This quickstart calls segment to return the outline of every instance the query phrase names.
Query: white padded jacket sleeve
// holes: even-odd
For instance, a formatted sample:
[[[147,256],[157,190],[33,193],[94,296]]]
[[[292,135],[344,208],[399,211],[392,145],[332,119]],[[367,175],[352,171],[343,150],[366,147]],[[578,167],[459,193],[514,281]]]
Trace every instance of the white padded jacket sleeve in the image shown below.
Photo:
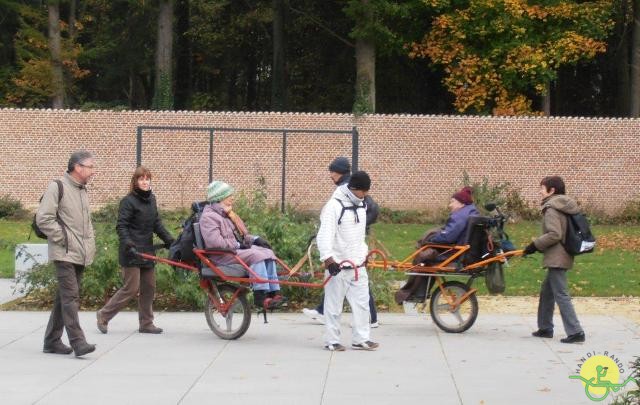
[[[323,261],[332,257],[337,260],[335,256],[334,245],[336,239],[337,225],[337,219],[335,205],[340,203],[332,199],[326,203],[321,212],[320,219],[320,227],[316,239],[317,246],[320,254],[320,260]]]

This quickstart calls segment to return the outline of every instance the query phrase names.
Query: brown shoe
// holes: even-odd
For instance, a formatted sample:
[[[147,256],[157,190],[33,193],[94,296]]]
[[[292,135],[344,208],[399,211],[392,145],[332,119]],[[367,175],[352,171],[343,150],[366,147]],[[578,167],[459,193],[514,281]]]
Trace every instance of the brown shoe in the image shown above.
[[[141,327],[139,329],[139,333],[162,334],[161,333],[163,332],[163,329],[155,326],[156,325],[149,325],[151,326],[143,327],[145,328]]]
[[[92,352],[95,351],[96,346],[94,344],[90,344],[86,342],[85,342],[73,347],[73,349],[76,357],[80,357]]]
[[[72,348],[64,344],[60,341],[58,341],[54,343],[49,345],[45,345],[43,349],[44,354],[45,353],[62,354],[70,354],[73,350]]]
[[[96,314],[97,318],[97,327],[100,332],[104,334],[107,334],[108,330],[108,323],[103,317],[100,310],[98,310]]]

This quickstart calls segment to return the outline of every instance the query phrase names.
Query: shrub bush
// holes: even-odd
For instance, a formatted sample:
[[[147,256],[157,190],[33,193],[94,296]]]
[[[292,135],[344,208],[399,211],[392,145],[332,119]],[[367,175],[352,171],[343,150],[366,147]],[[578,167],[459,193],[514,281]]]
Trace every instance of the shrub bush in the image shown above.
[[[614,222],[618,223],[631,224],[635,225],[640,224],[640,199],[635,199],[627,203],[620,213],[614,216]]]
[[[448,215],[446,207],[433,211],[423,210],[425,211],[415,210],[392,210],[385,207],[381,207],[378,219],[379,222],[402,224],[426,224],[441,223],[445,221]]]
[[[0,196],[0,218],[17,219],[24,219],[28,216],[29,212],[25,209],[20,201],[16,199],[9,195],[4,195]]]
[[[112,200],[109,201],[99,209],[93,212],[91,217],[94,223],[111,223],[115,226],[115,222],[118,216],[119,204],[119,200]]]
[[[636,356],[634,360],[630,364],[631,373],[630,377],[634,378],[635,387],[632,387],[629,383],[629,391],[626,392],[615,397],[615,400],[611,403],[614,405],[636,405],[640,404],[640,357]]]
[[[513,187],[510,183],[506,182],[491,184],[487,177],[483,177],[481,181],[473,181],[467,172],[463,170],[463,177],[462,181],[463,185],[471,187],[473,191],[474,203],[481,212],[485,212],[484,205],[490,201],[498,205],[503,211],[507,213],[515,219],[523,219],[530,220],[539,218],[540,214],[539,210],[532,208],[522,199],[519,189]]]

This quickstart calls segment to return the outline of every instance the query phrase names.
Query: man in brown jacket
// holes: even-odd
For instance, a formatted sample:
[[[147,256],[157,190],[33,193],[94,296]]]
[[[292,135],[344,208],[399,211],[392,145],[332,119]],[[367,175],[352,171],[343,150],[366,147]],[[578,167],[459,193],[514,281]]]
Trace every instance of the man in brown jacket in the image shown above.
[[[524,249],[525,256],[539,251],[544,254],[543,264],[548,270],[547,275],[541,286],[538,311],[538,330],[531,334],[536,337],[553,338],[553,314],[555,303],[557,303],[565,330],[568,336],[560,341],[564,343],[581,343],[585,341],[585,335],[575,312],[568,290],[566,272],[573,266],[573,256],[567,253],[562,243],[565,239],[567,227],[567,214],[575,214],[579,212],[578,204],[565,194],[565,185],[563,179],[558,176],[544,177],[540,184],[540,193],[542,200],[542,211],[543,215],[542,234]]]
[[[74,351],[77,357],[93,352],[96,346],[87,343],[78,319],[79,301],[79,291],[83,272],[86,266],[91,264],[95,255],[95,242],[94,231],[91,220],[86,185],[95,172],[94,159],[91,153],[86,151],[79,151],[72,154],[68,163],[68,170],[60,180],[62,185],[62,198],[60,198],[58,183],[51,182],[43,196],[36,215],[36,222],[41,231],[47,236],[49,259],[54,262],[58,284],[58,289],[45,334],[43,351],[47,353],[68,354]],[[61,342],[63,326],[66,330],[72,349]]]

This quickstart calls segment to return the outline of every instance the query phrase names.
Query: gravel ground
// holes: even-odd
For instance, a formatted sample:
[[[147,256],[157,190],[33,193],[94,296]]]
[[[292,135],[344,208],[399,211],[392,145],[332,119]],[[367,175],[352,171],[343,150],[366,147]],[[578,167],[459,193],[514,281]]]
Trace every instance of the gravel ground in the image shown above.
[[[640,297],[572,297],[578,317],[582,314],[613,315],[617,315],[624,316],[640,324]],[[538,297],[516,297],[494,296],[479,296],[479,307],[482,312],[493,313],[520,314],[535,314],[537,311]]]

